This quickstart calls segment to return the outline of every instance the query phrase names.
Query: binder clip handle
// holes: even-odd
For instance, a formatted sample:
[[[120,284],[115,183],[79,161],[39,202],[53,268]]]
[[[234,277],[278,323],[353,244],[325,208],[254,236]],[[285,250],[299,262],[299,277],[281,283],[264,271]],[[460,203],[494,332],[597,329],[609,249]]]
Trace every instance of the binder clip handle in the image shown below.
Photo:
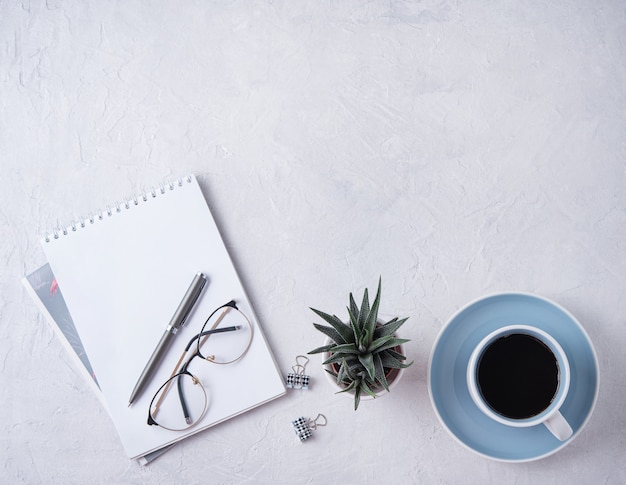
[[[323,414],[319,413],[314,420],[309,420],[309,424],[310,428],[314,430],[318,428],[318,427],[322,427],[327,425],[327,419]]]

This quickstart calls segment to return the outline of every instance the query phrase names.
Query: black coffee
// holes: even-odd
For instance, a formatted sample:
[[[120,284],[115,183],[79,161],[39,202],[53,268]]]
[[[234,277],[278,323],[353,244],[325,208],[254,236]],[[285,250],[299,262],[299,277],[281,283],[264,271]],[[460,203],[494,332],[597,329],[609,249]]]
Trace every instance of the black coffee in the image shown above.
[[[518,419],[530,418],[540,413],[550,405],[557,391],[559,382],[559,373],[558,364],[553,353],[544,343],[532,336],[524,334],[512,334],[495,339],[484,351],[477,366],[477,380],[479,389],[484,399],[495,412],[509,418]]]

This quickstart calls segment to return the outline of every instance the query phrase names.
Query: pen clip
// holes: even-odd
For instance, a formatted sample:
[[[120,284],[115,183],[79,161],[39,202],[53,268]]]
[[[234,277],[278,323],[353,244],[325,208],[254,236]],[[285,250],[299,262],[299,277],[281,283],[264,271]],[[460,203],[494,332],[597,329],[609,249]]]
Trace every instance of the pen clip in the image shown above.
[[[207,279],[205,275],[201,273],[197,273],[189,287],[184,297],[171,320],[170,325],[173,329],[177,330],[185,324],[205,286],[207,281]]]
[[[179,328],[185,325],[186,322],[193,309],[195,308],[196,303],[200,296],[207,281],[206,277],[201,273],[197,273],[202,279],[200,286],[197,291],[195,295],[191,301],[189,306],[187,310],[180,323]]]

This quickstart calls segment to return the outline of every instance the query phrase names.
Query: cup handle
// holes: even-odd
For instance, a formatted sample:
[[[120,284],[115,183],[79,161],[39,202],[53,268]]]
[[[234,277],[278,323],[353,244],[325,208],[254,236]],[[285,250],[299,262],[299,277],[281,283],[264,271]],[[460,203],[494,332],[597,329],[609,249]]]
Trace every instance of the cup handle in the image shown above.
[[[571,437],[573,433],[573,431],[571,427],[560,412],[561,411],[557,411],[547,420],[543,422],[548,429],[555,437],[561,441],[564,441]]]

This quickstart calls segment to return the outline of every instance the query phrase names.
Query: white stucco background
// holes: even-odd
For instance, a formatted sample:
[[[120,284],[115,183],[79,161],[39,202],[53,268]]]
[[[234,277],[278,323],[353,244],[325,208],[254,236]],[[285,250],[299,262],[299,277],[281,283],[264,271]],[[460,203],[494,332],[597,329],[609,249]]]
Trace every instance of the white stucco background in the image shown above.
[[[626,6],[615,0],[532,1],[215,1],[23,1],[0,1],[0,385],[0,481],[4,483],[625,483],[626,282]],[[52,227],[149,185],[188,172],[196,173],[279,363],[286,373],[299,355],[322,343],[309,306],[344,315],[348,292],[374,289],[380,274],[383,282],[382,312],[411,317],[403,329],[414,364],[391,394],[352,411],[350,400],[335,395],[323,376],[318,355],[311,362],[312,389],[288,396],[184,442],[146,468],[127,460],[109,418],[20,284],[20,278],[45,262],[38,239]],[[485,294],[511,290],[537,293],[561,303],[581,321],[595,344],[600,364],[601,387],[595,412],[583,432],[567,447],[542,461],[506,464],[479,457],[459,445],[439,423],[428,398],[426,373],[429,354],[438,332],[458,307]],[[329,424],[304,445],[296,441],[289,421],[319,413],[327,415]]]

